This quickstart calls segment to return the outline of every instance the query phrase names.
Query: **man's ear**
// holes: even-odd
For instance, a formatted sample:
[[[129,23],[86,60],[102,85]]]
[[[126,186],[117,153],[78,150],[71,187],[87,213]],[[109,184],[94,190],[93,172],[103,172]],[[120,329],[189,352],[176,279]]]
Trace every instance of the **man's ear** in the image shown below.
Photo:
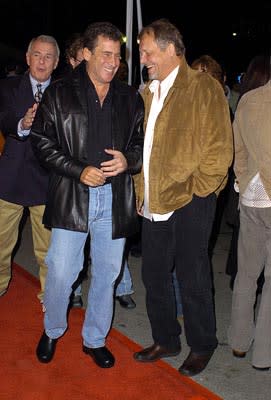
[[[84,47],[83,52],[83,58],[87,61],[89,61],[91,57],[92,53],[91,52],[88,48]]]

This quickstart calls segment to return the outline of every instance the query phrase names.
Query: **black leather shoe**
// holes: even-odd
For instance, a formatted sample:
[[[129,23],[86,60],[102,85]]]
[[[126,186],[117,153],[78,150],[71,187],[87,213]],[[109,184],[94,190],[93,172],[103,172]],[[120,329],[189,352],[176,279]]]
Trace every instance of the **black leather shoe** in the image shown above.
[[[171,351],[164,347],[157,344],[153,344],[153,345],[138,352],[134,353],[134,358],[136,361],[145,362],[153,362],[158,360],[162,358],[171,357],[175,356],[179,354],[181,350],[180,348],[175,351]]]
[[[189,355],[179,369],[179,371],[182,375],[189,376],[193,376],[198,374],[203,371],[206,367],[212,356],[214,352],[215,351],[207,352],[209,353],[200,354],[194,353],[190,351]]]
[[[131,295],[123,295],[121,296],[116,296],[116,298],[119,302],[122,307],[128,309],[132,309],[136,307],[136,304],[132,298]]]
[[[83,347],[83,352],[88,355],[92,357],[94,361],[99,367],[104,368],[110,368],[114,366],[115,360],[115,359],[113,355],[105,346],[103,347],[95,348],[91,348],[84,346]]]
[[[70,307],[73,308],[81,308],[83,307],[83,303],[82,298],[80,295],[73,295],[72,293],[70,300]]]
[[[57,339],[50,339],[44,331],[41,337],[36,350],[36,354],[39,361],[43,363],[49,363],[52,359],[54,355],[57,341]]]

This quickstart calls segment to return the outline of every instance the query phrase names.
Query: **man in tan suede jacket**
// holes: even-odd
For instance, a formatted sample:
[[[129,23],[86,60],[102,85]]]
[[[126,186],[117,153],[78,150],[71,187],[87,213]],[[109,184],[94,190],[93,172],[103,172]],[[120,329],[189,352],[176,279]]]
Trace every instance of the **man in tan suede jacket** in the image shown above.
[[[142,29],[139,35],[140,62],[148,68],[150,81],[143,93],[145,104],[145,136],[142,174],[137,179],[137,199],[139,213],[143,216],[142,245],[142,270],[143,280],[146,290],[146,303],[154,343],[149,347],[134,354],[134,358],[141,362],[152,362],[164,357],[175,356],[181,351],[180,337],[181,328],[176,317],[176,307],[172,279],[172,271],[175,265],[178,280],[180,285],[186,338],[191,351],[179,370],[181,374],[192,376],[198,374],[205,368],[217,345],[211,274],[208,253],[208,243],[215,211],[217,195],[225,185],[233,154],[232,133],[228,104],[221,86],[217,81],[207,74],[193,70],[187,65],[184,54],[185,50],[180,32],[168,20],[159,20]]]

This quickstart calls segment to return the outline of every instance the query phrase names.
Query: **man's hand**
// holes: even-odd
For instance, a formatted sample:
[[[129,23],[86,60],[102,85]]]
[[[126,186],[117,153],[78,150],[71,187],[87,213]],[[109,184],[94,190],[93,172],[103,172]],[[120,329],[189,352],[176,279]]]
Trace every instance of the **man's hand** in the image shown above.
[[[88,186],[95,187],[100,186],[104,184],[106,180],[105,174],[99,169],[91,166],[87,166],[83,171],[80,177],[80,181],[86,185]]]
[[[123,154],[119,151],[111,149],[105,149],[105,153],[112,155],[112,160],[106,161],[101,163],[101,169],[103,172],[105,177],[110,177],[115,176],[123,172],[127,169],[127,163],[126,159]]]
[[[143,216],[144,216],[144,204],[138,204],[137,202],[137,211],[138,215]]]
[[[27,130],[31,129],[32,124],[38,107],[38,104],[36,103],[31,107],[29,108],[21,121],[21,129],[23,130]]]

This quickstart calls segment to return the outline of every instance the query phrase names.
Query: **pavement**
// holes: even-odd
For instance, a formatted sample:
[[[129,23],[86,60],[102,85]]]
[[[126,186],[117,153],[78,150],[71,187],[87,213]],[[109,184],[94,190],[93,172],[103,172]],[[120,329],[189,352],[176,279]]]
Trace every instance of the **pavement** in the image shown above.
[[[251,352],[249,351],[244,359],[238,359],[232,356],[231,350],[227,343],[227,331],[230,317],[232,293],[229,285],[230,277],[225,274],[226,261],[231,237],[231,229],[223,220],[212,260],[214,280],[217,327],[217,334],[219,345],[207,367],[203,372],[192,379],[226,400],[271,400],[271,371],[257,371],[251,367]],[[130,256],[129,261],[130,270],[133,279],[134,291],[133,298],[137,305],[135,309],[123,309],[116,300],[113,327],[143,347],[153,344],[145,304],[145,291],[141,278],[141,259]],[[31,228],[28,217],[22,232],[22,236],[15,256],[14,261],[38,277],[38,270],[32,248]],[[175,357],[163,359],[177,370],[189,353],[184,334],[181,335],[182,347],[182,353]],[[84,306],[86,303],[86,296],[89,284],[88,278],[82,285]]]

